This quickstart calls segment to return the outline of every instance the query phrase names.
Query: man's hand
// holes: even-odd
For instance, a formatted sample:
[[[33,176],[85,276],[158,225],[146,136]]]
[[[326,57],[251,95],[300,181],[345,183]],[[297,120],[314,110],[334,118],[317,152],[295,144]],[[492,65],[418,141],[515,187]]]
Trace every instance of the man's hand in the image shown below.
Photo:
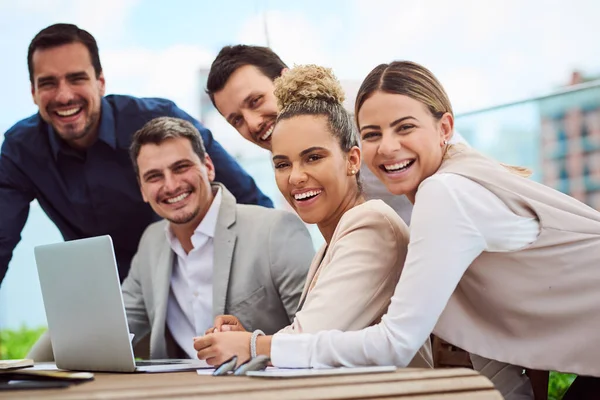
[[[241,323],[238,318],[232,315],[220,315],[215,318],[214,326],[205,331],[205,336],[211,333],[235,331],[236,332],[247,332]]]
[[[244,362],[250,358],[250,345],[251,333],[247,332],[218,332],[199,337],[194,338],[194,347],[197,352],[198,359],[205,360],[210,365],[217,366],[235,355],[238,357],[238,365]]]

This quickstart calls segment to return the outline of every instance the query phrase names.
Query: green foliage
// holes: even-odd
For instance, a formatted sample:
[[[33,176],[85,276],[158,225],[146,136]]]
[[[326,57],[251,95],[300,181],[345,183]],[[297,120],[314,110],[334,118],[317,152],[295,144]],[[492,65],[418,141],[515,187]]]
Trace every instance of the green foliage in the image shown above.
[[[17,330],[4,329],[0,331],[0,359],[21,359],[25,357],[33,345],[47,328],[43,327],[35,329],[31,329],[24,326]]]
[[[577,376],[573,374],[564,374],[556,372],[550,372],[548,392],[548,400],[561,400],[567,390],[570,386],[573,381]]]

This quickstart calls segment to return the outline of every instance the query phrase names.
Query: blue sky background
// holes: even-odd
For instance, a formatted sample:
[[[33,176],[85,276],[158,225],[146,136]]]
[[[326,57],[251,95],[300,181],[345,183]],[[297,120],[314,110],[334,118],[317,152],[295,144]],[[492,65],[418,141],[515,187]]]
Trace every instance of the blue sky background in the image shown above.
[[[37,111],[31,99],[26,60],[27,48],[35,33],[54,22],[72,22],[89,31],[97,38],[109,93],[167,97],[193,115],[199,117],[199,68],[208,67],[222,45],[235,43],[266,44],[264,25],[266,19],[271,45],[290,66],[296,63],[315,63],[332,67],[340,79],[357,84],[377,64],[398,59],[408,59],[422,63],[433,71],[445,86],[457,112],[471,110],[541,94],[565,84],[574,68],[591,75],[600,74],[600,58],[598,48],[600,4],[597,0],[399,0],[295,1],[251,0],[245,1],[163,0],[0,0],[0,142],[5,131],[17,121]],[[45,322],[32,253],[33,245],[60,240],[58,232],[34,204],[30,218],[6,279],[0,291],[0,328],[20,324],[39,325]],[[265,156],[261,151],[243,141],[218,115],[212,115],[205,121],[216,137],[228,150],[251,158]]]

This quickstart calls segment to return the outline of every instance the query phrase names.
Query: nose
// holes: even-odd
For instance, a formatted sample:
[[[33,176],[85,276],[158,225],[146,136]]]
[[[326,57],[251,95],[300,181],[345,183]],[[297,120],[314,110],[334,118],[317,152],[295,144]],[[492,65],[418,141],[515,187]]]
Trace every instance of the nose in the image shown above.
[[[385,156],[391,156],[396,152],[401,149],[401,140],[399,136],[392,133],[383,133],[380,144],[378,148],[378,154]]]
[[[59,83],[56,94],[55,101],[62,104],[66,104],[73,100],[74,96],[73,92],[70,87],[65,81]]]
[[[246,112],[243,116],[251,133],[256,134],[260,132],[261,124],[262,126],[263,118],[258,114],[260,113],[252,112]]]
[[[174,174],[170,173],[166,173],[165,175],[164,182],[164,189],[167,194],[171,194],[175,191],[176,191],[179,185],[178,179],[177,178]]]
[[[291,172],[289,178],[289,183],[294,186],[298,186],[306,182],[307,180],[307,175],[304,170],[301,166],[293,165],[292,166]]]

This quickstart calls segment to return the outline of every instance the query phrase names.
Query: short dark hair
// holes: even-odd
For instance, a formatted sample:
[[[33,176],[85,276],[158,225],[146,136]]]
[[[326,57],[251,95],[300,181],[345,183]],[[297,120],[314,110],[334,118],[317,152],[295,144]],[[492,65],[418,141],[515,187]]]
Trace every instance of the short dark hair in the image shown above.
[[[36,50],[41,49],[46,49],[56,47],[67,44],[76,43],[82,43],[88,49],[93,67],[97,78],[99,77],[102,71],[97,43],[93,36],[86,31],[79,28],[74,24],[57,23],[41,30],[33,39],[29,45],[27,58],[30,82],[33,84],[33,73],[34,69],[33,62],[33,55]]]
[[[283,69],[288,67],[275,52],[268,47],[245,45],[235,45],[233,46],[226,46],[221,49],[211,66],[207,81],[207,87],[206,91],[214,105],[214,94],[223,89],[232,74],[239,68],[246,65],[252,65],[258,68],[264,75],[273,80],[280,76]]]
[[[158,145],[169,139],[178,138],[186,138],[191,142],[192,148],[204,164],[206,157],[206,152],[201,135],[194,125],[188,121],[182,119],[171,117],[159,117],[153,119],[148,122],[140,129],[134,133],[129,151],[136,175],[139,180],[139,169],[137,161],[142,146],[148,144],[153,144]]]

